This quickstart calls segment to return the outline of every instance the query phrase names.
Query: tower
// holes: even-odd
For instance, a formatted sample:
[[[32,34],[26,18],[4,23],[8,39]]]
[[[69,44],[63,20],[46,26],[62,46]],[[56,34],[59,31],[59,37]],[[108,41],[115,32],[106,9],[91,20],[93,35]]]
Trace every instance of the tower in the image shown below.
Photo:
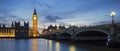
[[[32,27],[33,31],[32,36],[35,37],[37,36],[37,31],[38,25],[37,27],[38,23],[38,17],[36,12],[36,8],[35,7],[34,12],[32,18],[32,25],[33,23]]]
[[[22,38],[29,38],[29,23],[27,22],[28,23],[24,22],[24,26],[23,24],[21,27],[20,22],[15,22],[15,28],[14,26],[15,30],[15,38],[19,38],[17,39]]]

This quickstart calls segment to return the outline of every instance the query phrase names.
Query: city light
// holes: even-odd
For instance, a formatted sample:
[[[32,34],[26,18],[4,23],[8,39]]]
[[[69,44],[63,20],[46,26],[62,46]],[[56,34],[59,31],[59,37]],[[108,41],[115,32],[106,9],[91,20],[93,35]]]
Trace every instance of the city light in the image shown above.
[[[116,14],[113,10],[110,15],[112,18],[112,26],[114,26],[114,17]]]
[[[36,20],[38,18],[35,17],[32,19]]]
[[[113,10],[110,15],[111,17],[112,15],[112,17],[116,15],[116,14]]]
[[[73,23],[71,23],[71,25],[76,25]]]
[[[49,31],[51,32],[53,30],[50,29]]]
[[[73,45],[71,45],[69,49],[71,51],[76,51],[76,47]]]
[[[57,40],[55,45],[56,45],[55,49],[56,47],[56,51],[60,51],[60,44]]]
[[[0,37],[15,37],[15,30],[13,29],[7,29],[6,33],[5,31],[2,31],[5,29],[0,29]]]

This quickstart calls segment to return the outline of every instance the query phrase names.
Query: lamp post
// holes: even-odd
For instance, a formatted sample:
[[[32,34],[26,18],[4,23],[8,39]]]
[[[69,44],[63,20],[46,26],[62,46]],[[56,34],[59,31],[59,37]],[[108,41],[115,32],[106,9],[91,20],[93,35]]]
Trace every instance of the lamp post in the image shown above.
[[[112,21],[111,30],[111,39],[115,40],[115,28],[114,17],[116,14],[116,13],[112,11],[110,15],[112,17]]]
[[[114,26],[114,17],[116,14],[116,13],[112,11],[110,15],[112,18],[112,26]]]
[[[111,35],[109,36],[108,37],[107,47],[109,48],[112,47],[116,39],[115,28],[114,17],[116,14],[116,13],[112,11],[110,15],[112,17],[111,30]]]

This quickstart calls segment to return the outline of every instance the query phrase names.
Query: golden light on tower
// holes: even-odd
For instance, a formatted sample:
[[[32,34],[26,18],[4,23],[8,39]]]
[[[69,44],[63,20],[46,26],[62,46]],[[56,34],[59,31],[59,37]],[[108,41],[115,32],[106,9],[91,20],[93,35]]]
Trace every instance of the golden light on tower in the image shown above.
[[[38,18],[35,17],[32,19],[36,20]]]
[[[35,37],[36,37],[38,33],[37,34],[37,30],[38,26],[37,27],[38,23],[38,17],[36,11],[36,9],[34,9],[33,17],[32,18],[33,28],[33,32],[32,36]]]

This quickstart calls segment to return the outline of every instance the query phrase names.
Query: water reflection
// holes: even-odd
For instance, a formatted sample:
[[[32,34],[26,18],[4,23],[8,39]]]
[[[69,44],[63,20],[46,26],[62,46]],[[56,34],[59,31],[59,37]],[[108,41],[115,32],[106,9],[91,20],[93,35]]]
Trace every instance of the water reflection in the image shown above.
[[[56,51],[60,51],[60,44],[57,40],[56,43],[56,48],[55,46]]]
[[[45,42],[44,41],[46,47],[48,44],[48,40],[44,40]]]
[[[69,51],[76,51],[76,47],[74,45],[70,45]]]
[[[19,40],[15,40],[10,42],[13,43],[14,41],[14,43],[11,49],[14,49],[14,51],[29,51],[29,40],[21,39]],[[10,45],[5,45],[8,46]],[[9,41],[8,43],[10,43]],[[10,51],[11,51],[11,50],[10,49]]]
[[[0,38],[0,40],[16,40],[13,38]]]
[[[52,51],[52,40],[49,40],[49,51]]]
[[[38,44],[37,39],[33,39],[32,42],[32,51],[38,51]]]
[[[75,43],[76,44],[72,43],[72,44],[68,42],[60,42],[52,40],[42,39],[26,39],[28,40],[22,39],[18,39],[12,40],[14,39],[10,40],[12,39],[0,39],[0,51],[120,51],[120,49],[112,49],[104,47],[101,47],[90,45],[81,44],[77,43],[79,44]]]

